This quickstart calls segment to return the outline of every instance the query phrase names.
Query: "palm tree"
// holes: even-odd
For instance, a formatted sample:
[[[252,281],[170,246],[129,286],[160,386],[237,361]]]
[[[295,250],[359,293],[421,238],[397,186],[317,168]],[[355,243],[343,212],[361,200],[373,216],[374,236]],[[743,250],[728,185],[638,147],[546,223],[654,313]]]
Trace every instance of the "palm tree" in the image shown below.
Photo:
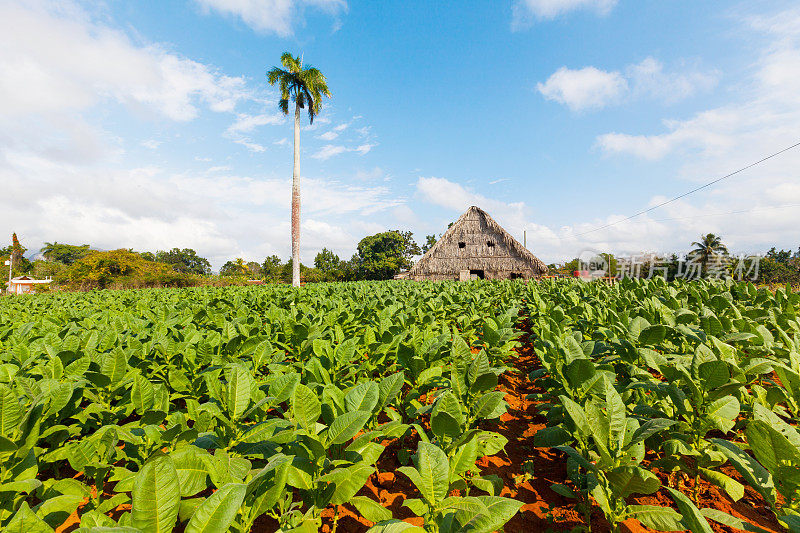
[[[295,103],[294,137],[294,157],[292,187],[291,227],[293,268],[292,279],[293,286],[300,287],[300,266],[299,249],[300,225],[299,157],[299,142],[301,109],[307,109],[311,124],[320,110],[322,96],[331,97],[325,76],[317,69],[312,67],[303,68],[302,58],[293,57],[290,53],[286,52],[280,57],[283,68],[273,67],[267,74],[269,85],[279,84],[281,96],[278,104],[280,109],[284,114],[288,116],[290,100]]]
[[[689,252],[689,256],[695,259],[699,259],[702,265],[703,272],[707,272],[707,265],[710,260],[714,260],[728,255],[727,247],[722,243],[721,236],[710,233],[705,235],[701,235],[701,241],[691,243],[695,248]]]

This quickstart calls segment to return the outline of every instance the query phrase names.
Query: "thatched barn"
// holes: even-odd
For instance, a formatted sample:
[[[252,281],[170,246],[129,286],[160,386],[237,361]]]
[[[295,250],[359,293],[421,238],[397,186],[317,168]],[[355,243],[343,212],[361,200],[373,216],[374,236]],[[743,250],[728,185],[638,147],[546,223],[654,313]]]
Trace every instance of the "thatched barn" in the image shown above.
[[[473,205],[461,216],[409,271],[407,277],[412,280],[445,280],[492,279],[538,278],[547,272],[546,265],[509,234],[489,214]]]

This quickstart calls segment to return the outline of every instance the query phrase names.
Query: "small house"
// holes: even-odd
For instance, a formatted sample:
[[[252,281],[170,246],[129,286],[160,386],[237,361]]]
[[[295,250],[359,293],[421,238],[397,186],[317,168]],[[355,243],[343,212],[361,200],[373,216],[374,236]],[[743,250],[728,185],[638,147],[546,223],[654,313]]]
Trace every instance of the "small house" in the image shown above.
[[[488,213],[473,205],[460,217],[408,272],[408,279],[417,280],[521,279],[537,279],[547,272],[547,266],[509,234]]]
[[[42,280],[34,279],[24,275],[22,276],[12,278],[7,284],[7,292],[18,295],[25,294],[30,294],[35,292],[35,286],[37,285],[50,284],[53,280],[49,278]]]

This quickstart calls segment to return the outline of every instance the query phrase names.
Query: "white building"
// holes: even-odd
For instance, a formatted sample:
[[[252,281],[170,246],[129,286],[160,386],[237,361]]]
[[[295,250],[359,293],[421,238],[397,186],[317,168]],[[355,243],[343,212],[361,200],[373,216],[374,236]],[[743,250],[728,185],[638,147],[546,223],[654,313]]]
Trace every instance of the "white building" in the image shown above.
[[[8,282],[6,283],[8,292],[12,294],[30,294],[35,292],[35,286],[38,285],[51,283],[53,281],[49,277],[43,280],[34,279],[24,275],[13,278]]]

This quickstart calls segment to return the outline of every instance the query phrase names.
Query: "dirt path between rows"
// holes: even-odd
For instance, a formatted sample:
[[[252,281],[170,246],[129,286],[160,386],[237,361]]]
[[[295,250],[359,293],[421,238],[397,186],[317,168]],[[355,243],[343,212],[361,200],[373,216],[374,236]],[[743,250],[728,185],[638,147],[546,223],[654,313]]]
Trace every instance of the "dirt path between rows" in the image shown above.
[[[507,393],[505,399],[510,407],[498,422],[486,423],[485,428],[501,433],[509,440],[504,451],[497,455],[480,459],[477,464],[484,474],[497,474],[505,483],[501,496],[512,497],[525,503],[521,510],[504,528],[505,533],[516,533],[569,531],[577,527],[582,529],[586,527],[583,516],[575,509],[577,501],[560,496],[549,487],[554,483],[564,483],[567,478],[565,455],[547,448],[535,448],[533,438],[537,431],[545,427],[545,418],[537,412],[538,402],[527,399],[527,395],[544,392],[535,382],[528,379],[529,372],[542,367],[533,347],[528,324],[523,321],[520,326],[524,333],[512,369],[501,376],[499,388]],[[758,493],[746,486],[745,496],[736,503],[713,485],[703,482],[700,489],[700,506],[718,509],[756,525],[772,533],[780,533],[787,531],[779,525],[771,511]],[[636,505],[676,506],[663,489],[652,495],[631,497],[627,503]],[[603,533],[610,531],[610,526],[596,506],[591,514],[591,531]],[[664,485],[671,482],[686,494],[691,493],[691,480],[687,483],[654,469]],[[654,531],[643,526],[634,518],[623,523],[622,529],[628,533],[640,533]],[[713,530],[718,533],[747,533],[742,530],[710,522]],[[724,465],[723,472],[747,485],[730,465]]]

